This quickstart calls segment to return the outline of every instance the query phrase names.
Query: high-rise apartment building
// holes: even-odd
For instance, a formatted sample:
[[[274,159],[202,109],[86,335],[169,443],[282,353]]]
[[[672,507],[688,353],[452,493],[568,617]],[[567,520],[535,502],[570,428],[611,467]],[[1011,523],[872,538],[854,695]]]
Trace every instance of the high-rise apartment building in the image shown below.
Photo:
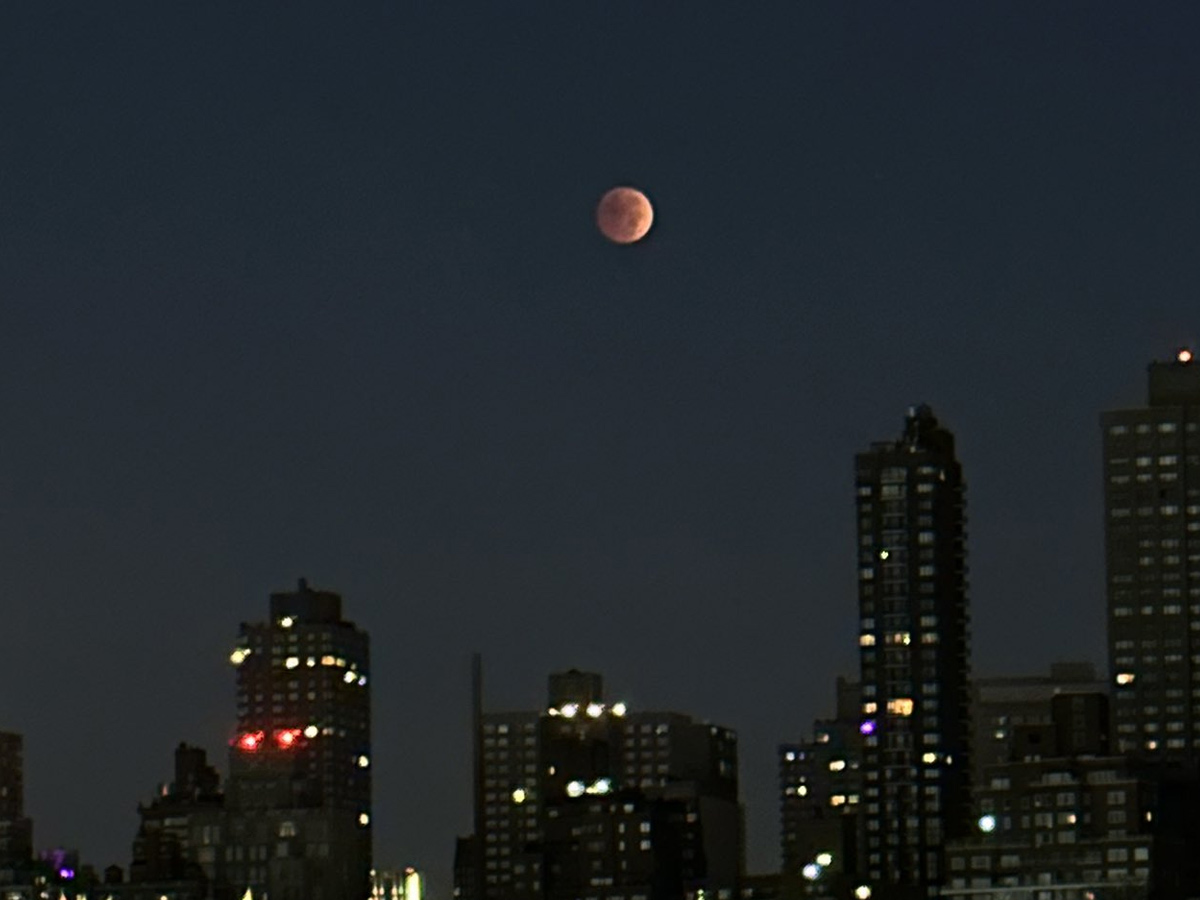
[[[340,595],[312,589],[302,578],[296,591],[271,594],[268,621],[243,624],[231,660],[237,668],[237,734],[230,751],[230,774],[226,796],[228,837],[233,859],[226,872],[236,891],[252,888],[254,895],[299,900],[329,900],[371,896],[371,769],[369,661],[367,634],[343,617]]]
[[[1103,413],[1108,634],[1110,674],[1113,679],[1115,750],[1170,761],[1195,762],[1200,748],[1200,365],[1189,350],[1181,350],[1173,361],[1150,363],[1147,406]]]
[[[581,896],[609,900],[680,900],[703,893],[714,900],[734,897],[742,864],[741,812],[738,799],[736,734],[678,713],[635,712],[605,700],[600,675],[573,671],[551,675],[547,706],[540,711],[483,712],[476,688],[476,834],[458,844],[455,895],[466,900],[567,900]]]
[[[965,535],[965,487],[952,433],[939,424],[929,406],[910,408],[899,440],[876,443],[856,457],[862,707],[863,775],[864,877],[879,898],[934,893],[945,877],[942,856],[943,843],[968,832],[970,812],[969,653]]]

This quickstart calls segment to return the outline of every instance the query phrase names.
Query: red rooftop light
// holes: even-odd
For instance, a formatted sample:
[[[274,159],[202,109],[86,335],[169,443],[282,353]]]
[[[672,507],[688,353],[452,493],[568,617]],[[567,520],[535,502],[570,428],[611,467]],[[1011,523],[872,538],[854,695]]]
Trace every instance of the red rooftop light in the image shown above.
[[[236,743],[239,749],[245,752],[255,752],[260,748],[265,736],[262,731],[243,733],[238,737]]]
[[[274,737],[276,743],[280,749],[290,749],[296,745],[302,735],[302,730],[298,728],[293,728],[276,731]]]

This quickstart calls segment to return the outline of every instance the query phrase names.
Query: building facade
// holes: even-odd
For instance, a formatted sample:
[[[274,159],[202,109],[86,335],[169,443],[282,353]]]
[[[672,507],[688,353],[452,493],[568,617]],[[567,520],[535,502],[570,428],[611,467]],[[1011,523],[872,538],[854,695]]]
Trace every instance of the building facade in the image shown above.
[[[972,681],[972,785],[986,784],[986,768],[1010,762],[1018,743],[1025,747],[1038,740],[1041,729],[1053,723],[1052,706],[1058,695],[1107,693],[1107,682],[1098,675],[1093,664],[1088,662],[1061,662],[1053,664],[1046,675],[976,677]],[[1106,756],[1108,749],[1106,742],[1100,753]],[[1039,755],[1054,756],[1048,749]]]
[[[736,734],[678,713],[633,712],[604,698],[602,679],[596,674],[572,671],[551,675],[546,708],[538,711],[486,712],[476,703],[478,763],[476,791],[478,834],[458,842],[455,895],[466,900],[568,900],[584,896],[605,900],[662,900],[691,897],[734,898],[742,865],[742,831],[738,789]]]
[[[32,822],[24,813],[24,752],[22,735],[8,732],[0,732],[0,884],[13,884],[26,878],[33,857],[32,836]]]
[[[1032,900],[1095,900],[1099,898],[1178,900],[1195,896],[1200,885],[1200,863],[1194,850],[1194,836],[1200,823],[1200,785],[1186,766],[1103,753],[1109,739],[1108,695],[1093,693],[1059,693],[1052,701],[1051,722],[1022,726],[1029,733],[1040,732],[1039,741],[1023,749],[1016,741],[1009,761],[987,767],[986,778],[975,794],[977,821],[974,836],[951,843],[947,848],[949,880],[942,895],[984,900],[1028,897]]]
[[[780,787],[782,874],[789,884],[798,884],[800,879],[832,883],[843,878],[852,878],[860,870],[862,770],[863,736],[860,731],[862,698],[860,684],[837,678],[837,711],[834,717],[815,721],[811,740],[780,746],[778,752]]]
[[[202,895],[209,892],[220,894],[225,880],[223,853],[217,852],[222,842],[224,800],[217,771],[208,764],[205,750],[180,743],[174,752],[174,779],[161,787],[150,803],[139,804],[139,828],[133,844],[129,878],[131,884],[150,887],[146,892],[151,893],[161,884],[176,882],[190,884]],[[140,887],[129,891],[136,894]]]
[[[931,895],[944,880],[942,845],[969,830],[970,808],[969,640],[967,607],[965,485],[952,434],[940,424],[928,406],[910,408],[899,439],[874,444],[856,457],[860,630],[861,732],[864,738],[863,765],[864,878],[879,897]]]
[[[1200,366],[1190,351],[1181,350],[1173,361],[1150,364],[1147,405],[1102,414],[1109,663],[1113,686],[1116,751],[1161,759],[1195,762],[1200,744]]]
[[[342,598],[334,592],[314,590],[301,578],[296,591],[271,594],[267,621],[243,623],[231,659],[237,670],[237,733],[230,750],[230,774],[226,795],[226,876],[239,897],[247,889],[275,900],[337,900],[371,895],[371,770],[369,654],[368,635],[342,616]]]

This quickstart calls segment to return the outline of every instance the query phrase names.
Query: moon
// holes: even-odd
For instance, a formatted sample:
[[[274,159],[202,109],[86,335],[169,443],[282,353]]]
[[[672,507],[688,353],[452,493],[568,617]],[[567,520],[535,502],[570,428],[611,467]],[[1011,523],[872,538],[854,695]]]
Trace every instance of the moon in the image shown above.
[[[619,186],[611,189],[604,194],[597,207],[596,218],[598,228],[610,241],[622,245],[635,243],[645,237],[652,225],[654,216],[653,208],[647,196],[641,191],[633,187]]]

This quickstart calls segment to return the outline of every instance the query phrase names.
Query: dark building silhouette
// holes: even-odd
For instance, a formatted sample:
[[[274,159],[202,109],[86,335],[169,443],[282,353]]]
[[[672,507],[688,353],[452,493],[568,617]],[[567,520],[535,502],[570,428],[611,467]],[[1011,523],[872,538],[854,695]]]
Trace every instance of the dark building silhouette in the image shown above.
[[[824,893],[849,894],[843,889],[860,871],[862,771],[863,736],[860,731],[862,697],[860,685],[838,677],[836,716],[814,722],[812,740],[779,746],[782,870],[785,884],[791,887],[810,881]]]
[[[1195,762],[1200,741],[1200,604],[1200,366],[1189,351],[1180,351],[1175,360],[1150,364],[1148,402],[1144,407],[1106,412],[1102,416],[1104,456],[1108,643],[1114,702],[1115,750],[1155,759]]]
[[[230,849],[225,875],[239,897],[246,888],[275,900],[331,900],[370,896],[371,845],[370,706],[368,636],[343,617],[339,594],[311,589],[302,578],[296,591],[271,594],[268,621],[243,624],[231,660],[237,668],[237,735],[231,746],[225,841]]]
[[[24,815],[24,771],[23,738],[18,733],[0,732],[0,884],[13,884],[26,878],[33,857],[32,840],[32,821]]]
[[[969,660],[965,531],[965,487],[951,432],[941,426],[928,406],[909,409],[900,439],[873,444],[856,458],[862,706],[863,768],[864,876],[877,898],[934,893],[945,877],[942,856],[943,843],[968,833],[970,812]]]
[[[546,710],[488,714],[476,703],[476,732],[480,753],[477,780],[479,834],[457,842],[455,895],[474,900],[564,900],[587,897],[628,900],[695,897],[702,891],[714,900],[732,900],[742,866],[742,832],[738,790],[736,737],[733,732],[678,713],[629,712],[623,704],[606,702],[600,675],[573,671],[551,675]]]
[[[153,893],[157,886],[173,882],[189,883],[188,890],[204,894],[211,890],[221,894],[223,854],[219,853],[222,835],[223,803],[217,770],[208,765],[205,750],[180,743],[174,754],[174,781],[161,786],[157,796],[147,804],[139,804],[139,829],[134,841],[129,876],[130,883],[153,886],[146,894]]]

